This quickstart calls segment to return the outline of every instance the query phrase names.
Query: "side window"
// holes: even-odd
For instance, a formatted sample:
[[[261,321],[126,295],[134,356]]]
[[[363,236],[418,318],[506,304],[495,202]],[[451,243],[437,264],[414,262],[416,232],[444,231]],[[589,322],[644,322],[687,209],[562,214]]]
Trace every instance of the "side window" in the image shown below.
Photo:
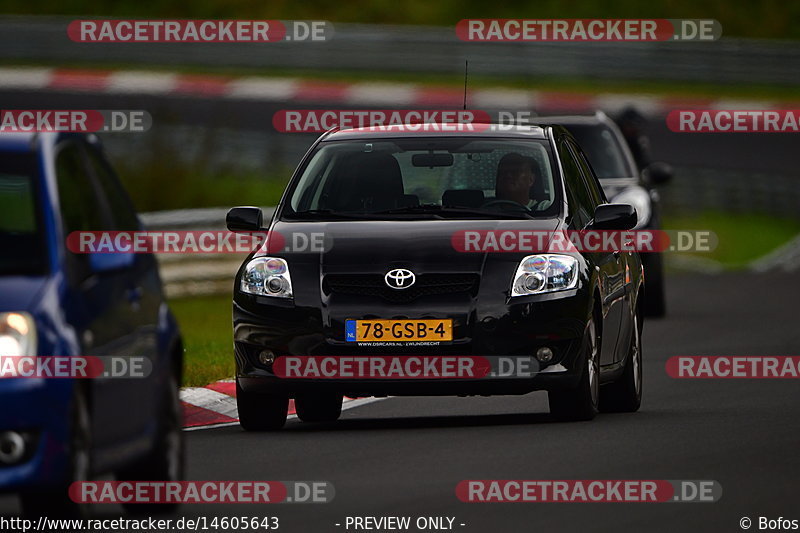
[[[580,167],[587,187],[595,207],[600,204],[607,203],[605,196],[600,185],[599,184],[591,166],[582,150],[574,143],[570,143],[570,146],[577,161]]]
[[[55,165],[61,217],[65,240],[70,233],[77,231],[99,231],[104,229],[104,223],[99,202],[91,179],[86,167],[82,152],[79,146],[73,143],[66,143],[58,147]],[[82,254],[75,254],[66,250],[67,268],[71,281],[76,284],[89,276],[88,255]]]
[[[109,207],[111,222],[110,230],[119,231],[136,231],[139,227],[139,222],[129,197],[120,184],[107,162],[90,147],[87,151],[89,161],[97,181]]]
[[[563,139],[559,144],[559,150],[565,175],[565,187],[567,189],[570,213],[573,215],[575,227],[581,229],[587,225],[593,216],[593,201],[586,186],[582,177],[582,173],[579,165],[571,151],[567,142]]]
[[[102,210],[89,174],[86,169],[80,148],[76,144],[70,143],[60,147],[56,160],[56,173],[62,222],[64,227],[65,236],[74,231],[99,231],[104,229]]]

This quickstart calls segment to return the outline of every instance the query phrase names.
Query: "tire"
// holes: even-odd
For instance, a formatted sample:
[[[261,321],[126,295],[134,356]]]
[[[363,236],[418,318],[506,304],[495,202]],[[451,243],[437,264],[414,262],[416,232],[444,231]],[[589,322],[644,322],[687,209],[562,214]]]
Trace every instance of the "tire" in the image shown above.
[[[80,388],[76,386],[73,393],[70,410],[70,422],[68,450],[68,464],[64,482],[60,483],[55,487],[50,487],[44,490],[33,493],[20,493],[20,498],[23,515],[37,517],[41,516],[56,517],[83,518],[90,516],[91,504],[79,504],[74,502],[69,498],[68,491],[71,484],[77,481],[86,481],[91,479],[91,425],[89,405],[85,392]]]
[[[645,316],[652,317],[663,317],[666,313],[666,305],[665,286],[663,268],[663,257],[661,253],[656,253],[645,272],[645,290],[643,311]]]
[[[140,481],[178,481],[183,480],[185,472],[185,441],[182,429],[183,423],[183,413],[179,395],[179,385],[175,376],[170,376],[167,387],[163,394],[162,407],[158,431],[153,449],[146,457],[130,467],[121,470],[116,473],[117,480]],[[122,503],[123,508],[131,514],[145,514],[149,515],[171,513],[178,509],[179,503],[150,504]]]
[[[602,388],[600,405],[603,412],[634,412],[638,410],[641,404],[642,392],[642,359],[640,319],[637,312],[634,316],[634,329],[622,377],[617,381]]]
[[[560,420],[573,421],[592,420],[598,412],[599,396],[599,354],[600,340],[596,331],[595,320],[594,316],[589,319],[585,330],[582,351],[581,363],[583,367],[578,385],[572,389],[553,391],[548,393],[551,414]]]
[[[236,388],[236,396],[240,426],[247,431],[268,431],[281,429],[285,424],[288,412],[288,396],[252,393],[243,391],[237,379]]]
[[[329,393],[327,394],[311,394],[301,395],[295,398],[295,406],[298,418],[304,422],[332,422],[338,420],[341,414],[343,398],[342,394]]]

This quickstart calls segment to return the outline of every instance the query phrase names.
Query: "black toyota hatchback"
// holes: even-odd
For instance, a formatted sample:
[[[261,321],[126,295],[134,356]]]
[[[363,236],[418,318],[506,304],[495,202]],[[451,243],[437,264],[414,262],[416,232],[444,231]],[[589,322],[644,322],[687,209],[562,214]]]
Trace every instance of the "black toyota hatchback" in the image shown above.
[[[627,230],[636,226],[636,213],[630,205],[610,204],[575,139],[562,126],[523,126],[460,132],[433,124],[420,128],[350,129],[323,134],[304,156],[269,224],[263,225],[260,208],[238,207],[228,212],[227,227],[233,231],[270,230],[269,243],[247,257],[235,278],[233,308],[237,395],[240,423],[245,430],[279,429],[285,422],[291,398],[302,421],[334,421],[340,416],[343,396],[468,395],[522,394],[547,389],[551,412],[563,420],[589,420],[599,411],[636,411],[641,403],[643,269],[638,253],[618,250],[586,252],[561,248],[553,254],[550,238],[569,230]],[[478,368],[484,371],[461,373],[435,372],[446,367],[448,358],[460,368]]]

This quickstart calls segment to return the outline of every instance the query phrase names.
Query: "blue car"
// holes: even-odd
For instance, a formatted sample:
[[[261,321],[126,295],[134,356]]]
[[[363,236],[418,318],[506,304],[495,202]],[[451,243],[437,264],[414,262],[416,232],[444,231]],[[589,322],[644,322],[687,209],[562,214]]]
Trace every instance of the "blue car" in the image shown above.
[[[67,235],[77,231],[127,231],[143,229],[137,215],[103,153],[99,140],[91,135],[56,133],[1,133],[0,142],[0,356],[140,356],[150,361],[151,372],[144,378],[49,379],[45,377],[0,377],[0,491],[18,493],[25,514],[81,514],[85,508],[72,502],[66,493],[71,482],[109,473],[126,480],[178,480],[183,476],[183,449],[181,409],[179,397],[183,351],[179,328],[167,305],[154,257],[150,254],[76,254],[65,247]],[[169,507],[161,505],[154,510],[165,511]]]

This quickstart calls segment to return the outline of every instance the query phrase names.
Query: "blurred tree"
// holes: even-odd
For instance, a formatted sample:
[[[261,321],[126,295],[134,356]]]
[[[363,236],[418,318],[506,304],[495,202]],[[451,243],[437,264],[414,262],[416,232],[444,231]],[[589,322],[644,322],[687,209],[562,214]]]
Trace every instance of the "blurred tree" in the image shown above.
[[[536,2],[504,0],[489,2],[482,0],[353,0],[346,2],[333,2],[321,0],[272,0],[268,3],[261,0],[158,0],[151,2],[136,0],[116,0],[112,3],[98,0],[38,0],[34,3],[27,0],[3,0],[2,11],[6,14],[134,17],[139,18],[312,19],[346,22],[451,26],[464,18],[714,18],[722,24],[724,36],[789,39],[800,39],[800,2],[777,0],[652,0],[644,4],[638,0],[540,0]]]

